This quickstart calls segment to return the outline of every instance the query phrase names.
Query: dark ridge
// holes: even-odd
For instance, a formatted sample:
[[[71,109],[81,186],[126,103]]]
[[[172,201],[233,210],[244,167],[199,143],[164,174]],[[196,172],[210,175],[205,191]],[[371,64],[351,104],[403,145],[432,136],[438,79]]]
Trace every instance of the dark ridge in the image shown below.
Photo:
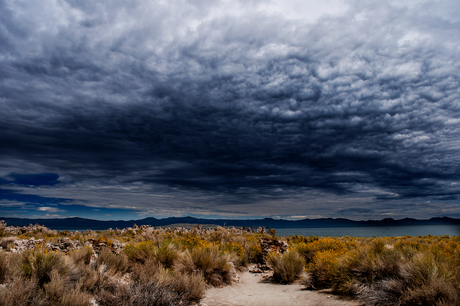
[[[0,220],[4,220],[9,226],[26,226],[30,224],[40,224],[52,229],[61,230],[84,230],[89,229],[98,230],[102,230],[110,228],[121,228],[130,227],[134,225],[167,226],[175,224],[210,224],[223,226],[250,227],[256,227],[263,226],[269,228],[319,228],[342,227],[371,227],[405,226],[448,225],[460,225],[460,219],[445,217],[435,217],[428,220],[421,220],[408,218],[397,220],[391,218],[387,218],[380,220],[357,221],[339,218],[306,219],[294,221],[268,218],[260,219],[234,220],[232,219],[206,219],[187,216],[188,217],[172,217],[161,219],[150,217],[138,220],[114,220],[106,221],[74,217],[70,218],[56,219],[37,219],[15,218],[6,218],[0,217]]]

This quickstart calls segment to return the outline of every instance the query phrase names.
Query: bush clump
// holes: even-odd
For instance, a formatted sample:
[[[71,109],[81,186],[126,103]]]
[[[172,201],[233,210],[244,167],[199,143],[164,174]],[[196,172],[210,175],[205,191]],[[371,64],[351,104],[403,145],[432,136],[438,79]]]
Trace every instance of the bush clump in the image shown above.
[[[289,284],[292,283],[299,278],[301,274],[304,269],[305,262],[303,258],[295,250],[287,252],[281,255],[276,252],[268,253],[267,260],[268,264],[272,267],[273,271],[273,279],[278,282]]]
[[[303,254],[311,258],[307,266],[310,275],[306,282],[307,286],[313,289],[331,288],[340,294],[354,296],[370,305],[460,305],[460,282],[459,273],[460,247],[458,239],[454,237],[431,237],[371,238],[364,238],[357,242],[355,237],[344,239],[342,248],[317,246],[331,246],[331,238],[324,242],[320,239],[310,245],[299,243],[298,249],[307,250]]]

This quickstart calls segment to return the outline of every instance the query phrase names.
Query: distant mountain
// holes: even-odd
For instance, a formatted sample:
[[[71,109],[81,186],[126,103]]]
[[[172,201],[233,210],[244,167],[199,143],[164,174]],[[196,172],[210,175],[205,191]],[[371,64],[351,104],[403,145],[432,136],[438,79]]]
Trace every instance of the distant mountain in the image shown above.
[[[84,230],[89,229],[98,230],[102,230],[110,228],[121,228],[130,227],[135,224],[139,225],[161,226],[165,227],[174,224],[211,224],[223,226],[248,227],[256,227],[263,226],[269,228],[319,228],[342,227],[363,227],[378,226],[382,227],[395,226],[434,225],[460,225],[460,219],[444,217],[440,218],[438,217],[427,220],[421,220],[409,218],[396,220],[391,218],[380,220],[356,221],[347,219],[339,218],[306,219],[293,221],[268,218],[260,219],[235,220],[229,219],[209,219],[188,217],[173,217],[161,219],[150,217],[145,219],[124,221],[125,220],[111,221],[105,221],[81,218],[47,219],[0,218],[0,220],[4,220],[9,226],[24,226],[37,223],[56,230]]]

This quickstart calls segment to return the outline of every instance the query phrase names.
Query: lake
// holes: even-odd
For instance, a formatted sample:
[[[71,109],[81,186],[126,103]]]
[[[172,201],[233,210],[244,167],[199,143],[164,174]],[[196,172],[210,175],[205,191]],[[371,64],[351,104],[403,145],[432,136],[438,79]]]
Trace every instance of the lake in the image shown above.
[[[382,237],[403,236],[407,235],[412,236],[422,236],[431,235],[435,236],[448,235],[453,236],[460,235],[460,225],[431,225],[427,226],[400,226],[378,227],[353,227],[319,228],[280,228],[276,229],[276,236],[290,236],[295,235],[310,236],[310,235],[322,237],[328,236],[333,237],[351,236],[352,237]]]

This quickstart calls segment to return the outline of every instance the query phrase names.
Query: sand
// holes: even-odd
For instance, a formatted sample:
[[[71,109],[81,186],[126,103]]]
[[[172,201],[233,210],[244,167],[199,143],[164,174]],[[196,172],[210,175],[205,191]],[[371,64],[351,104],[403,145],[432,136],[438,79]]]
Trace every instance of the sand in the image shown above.
[[[356,301],[344,300],[336,296],[326,292],[320,292],[304,290],[304,286],[300,284],[284,285],[270,283],[267,278],[260,274],[255,274],[247,272],[240,273],[240,281],[230,286],[226,286],[222,288],[211,288],[206,291],[205,298],[201,301],[202,305],[205,304],[209,306],[298,306],[352,306],[363,305]]]

